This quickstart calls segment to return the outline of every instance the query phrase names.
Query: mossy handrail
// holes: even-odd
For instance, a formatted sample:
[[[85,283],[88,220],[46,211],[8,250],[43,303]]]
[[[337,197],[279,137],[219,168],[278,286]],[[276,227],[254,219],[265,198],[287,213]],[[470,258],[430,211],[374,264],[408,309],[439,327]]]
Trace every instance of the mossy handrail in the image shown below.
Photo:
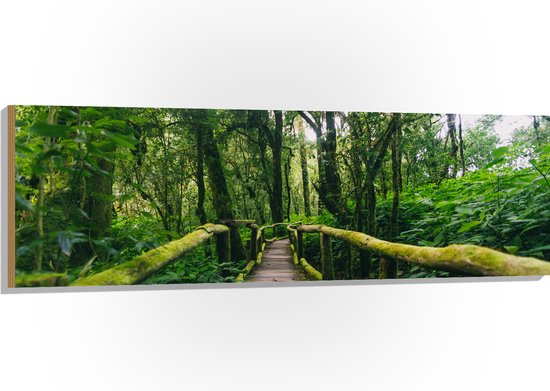
[[[230,227],[243,224],[251,230],[247,265],[236,278],[237,282],[244,281],[253,268],[262,263],[262,256],[266,243],[280,238],[265,239],[265,230],[282,226],[286,226],[295,265],[301,267],[309,280],[333,280],[335,276],[331,242],[331,238],[344,241],[361,250],[397,261],[402,261],[434,269],[459,272],[470,275],[487,276],[517,276],[550,275],[550,262],[530,257],[515,256],[477,245],[450,245],[446,247],[426,247],[390,242],[359,232],[335,228],[323,225],[309,225],[300,223],[276,223],[259,227],[251,220],[232,220],[217,224],[206,224],[181,238],[149,251],[129,261],[90,276],[84,276],[72,282],[70,286],[125,285],[139,284],[162,268],[215,236],[218,259],[220,263],[230,261]],[[317,270],[305,260],[303,233],[320,233],[321,271]],[[41,286],[64,285],[68,283],[67,275],[49,275],[39,274],[20,277],[17,286]]]
[[[323,225],[317,225],[289,224],[288,229],[295,254],[300,261],[303,257],[303,233],[320,233],[322,274],[323,279],[334,279],[334,269],[331,246],[331,238],[342,240],[361,250],[398,261],[402,261],[440,270],[459,272],[475,276],[517,276],[550,275],[550,262],[545,261],[530,257],[522,257],[504,253],[484,247],[475,245],[451,245],[439,248],[409,245],[381,240],[372,236],[359,232],[335,228]]]
[[[243,223],[252,230],[252,237],[258,238],[258,229],[253,220],[227,220],[220,224],[213,224],[209,223],[199,227],[195,230],[181,238],[149,251],[127,262],[101,272],[75,280],[71,285],[76,286],[103,285],[126,285],[139,284],[159,270],[183,255],[208,241],[211,237],[215,236],[219,263],[230,261],[230,228]],[[251,239],[250,259],[255,261],[257,256],[256,245],[259,241]],[[253,265],[247,265],[246,270],[250,271]]]

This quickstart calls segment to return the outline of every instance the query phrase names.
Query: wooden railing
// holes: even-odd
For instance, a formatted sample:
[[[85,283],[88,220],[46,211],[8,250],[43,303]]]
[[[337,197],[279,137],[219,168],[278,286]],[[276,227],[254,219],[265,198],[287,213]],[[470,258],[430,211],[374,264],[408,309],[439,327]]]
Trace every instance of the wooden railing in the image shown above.
[[[271,239],[266,239],[266,231],[284,225],[288,223],[277,223],[259,228],[253,220],[227,220],[217,224],[205,224],[182,238],[149,251],[127,262],[96,274],[78,279],[70,285],[75,286],[104,285],[124,285],[139,284],[161,269],[197,247],[206,243],[214,236],[216,240],[216,250],[219,263],[230,262],[231,252],[230,228],[240,225],[244,225],[251,230],[248,253],[248,262],[243,270],[236,278],[236,282],[243,282],[256,265],[261,265],[262,255],[266,243],[281,238],[275,237]]]
[[[345,230],[322,225],[312,225],[288,224],[288,231],[294,255],[310,279],[319,279],[330,280],[334,279],[334,265],[332,253],[331,238],[341,240],[363,251],[389,259],[411,263],[438,270],[453,271],[474,276],[511,276],[550,275],[550,262],[545,261],[534,258],[516,256],[476,245],[451,245],[439,248],[410,245],[384,241],[360,232]],[[310,266],[304,258],[304,244],[303,233],[320,233],[321,273]]]
[[[248,261],[244,269],[236,278],[237,282],[244,281],[254,267],[261,264],[266,243],[283,238],[277,237],[276,229],[281,226],[286,226],[295,265],[301,267],[309,280],[335,280],[331,238],[341,240],[363,251],[388,259],[411,263],[438,270],[457,271],[463,274],[487,276],[511,276],[550,275],[550,262],[544,261],[534,258],[516,256],[476,245],[452,245],[440,248],[409,245],[384,241],[360,232],[345,230],[322,225],[305,225],[301,223],[276,223],[259,228],[252,220],[232,220],[216,224],[206,224],[181,238],[149,251],[127,262],[93,275],[80,277],[69,285],[76,286],[113,285],[128,285],[141,283],[162,268],[175,261],[186,253],[208,242],[212,237],[216,237],[216,250],[219,263],[231,261],[231,244],[230,236],[231,228],[239,224],[244,225],[251,230],[248,254]],[[316,233],[320,235],[321,272],[317,270],[306,261],[304,254],[304,233]],[[41,286],[64,285],[69,283],[67,275],[56,273],[21,277],[16,286]],[[271,228],[273,237],[268,240],[266,233]]]

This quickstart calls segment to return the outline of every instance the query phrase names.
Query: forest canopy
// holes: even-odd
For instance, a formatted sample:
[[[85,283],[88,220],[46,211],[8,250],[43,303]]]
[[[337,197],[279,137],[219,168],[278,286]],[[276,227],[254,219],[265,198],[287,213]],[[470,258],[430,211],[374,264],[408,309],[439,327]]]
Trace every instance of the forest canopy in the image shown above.
[[[206,224],[238,220],[252,221],[259,226],[285,222],[324,225],[363,233],[387,241],[420,246],[443,247],[453,244],[474,244],[509,254],[550,260],[550,116],[522,116],[513,126],[508,115],[465,116],[458,114],[253,110],[24,106],[17,106],[16,129],[16,266],[18,277],[51,272],[70,280],[98,273],[127,262],[151,250],[181,238]],[[230,226],[230,258],[221,263],[216,257],[216,242],[212,239],[161,269],[142,283],[234,282],[247,266],[250,232],[245,226]],[[436,270],[367,254],[341,242],[333,241],[334,279],[442,277],[461,273]],[[305,235],[304,257],[314,269],[322,270],[319,239]]]

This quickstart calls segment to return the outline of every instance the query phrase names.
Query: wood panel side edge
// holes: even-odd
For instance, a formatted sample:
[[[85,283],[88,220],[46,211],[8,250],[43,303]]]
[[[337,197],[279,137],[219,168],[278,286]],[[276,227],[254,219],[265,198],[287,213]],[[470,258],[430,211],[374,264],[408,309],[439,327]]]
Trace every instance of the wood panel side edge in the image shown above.
[[[15,288],[15,265],[16,261],[15,256],[16,251],[15,246],[15,134],[16,112],[15,104],[8,106],[8,125],[7,129],[8,133],[8,143],[7,147],[8,151],[8,170],[7,174],[8,186],[8,206],[7,210],[8,216],[8,260],[7,258],[8,266],[8,285],[7,283],[8,288]]]

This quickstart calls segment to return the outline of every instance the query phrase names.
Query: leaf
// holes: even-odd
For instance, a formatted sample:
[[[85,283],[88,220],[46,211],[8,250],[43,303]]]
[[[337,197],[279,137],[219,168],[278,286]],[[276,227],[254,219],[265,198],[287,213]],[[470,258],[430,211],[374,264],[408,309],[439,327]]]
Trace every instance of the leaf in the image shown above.
[[[473,215],[475,212],[472,208],[460,206],[458,206],[457,205],[456,210],[459,214],[464,214]]]
[[[106,133],[106,137],[113,142],[118,145],[122,147],[131,149],[135,149],[135,145],[138,141],[130,137],[117,134],[113,133]]]
[[[61,250],[64,255],[70,256],[74,244],[78,243],[87,242],[86,236],[82,233],[78,232],[66,231],[59,231],[57,234],[57,240]]]
[[[514,255],[518,252],[519,248],[518,246],[504,246],[507,252],[513,255]]]
[[[537,247],[530,250],[528,251],[531,252],[535,252],[545,250],[550,250],[550,245],[545,245],[543,246]]]
[[[72,129],[71,127],[63,125],[55,125],[44,123],[37,123],[29,128],[29,133],[39,136],[46,137],[65,137]]]
[[[477,220],[473,220],[475,221],[472,221],[462,225],[460,229],[456,232],[459,233],[467,232],[469,231],[475,227],[481,224],[482,222]]]
[[[67,256],[68,257],[70,256],[73,244],[70,237],[68,235],[66,231],[59,231],[57,239],[58,239],[58,243],[63,254]]]
[[[501,158],[508,152],[509,148],[508,146],[502,146],[504,147],[500,147],[492,151],[493,159],[496,160],[500,159]]]
[[[34,210],[34,207],[31,202],[30,202],[19,194],[19,193],[16,192],[15,198],[16,200],[16,205],[24,209],[32,211]]]
[[[498,158],[500,159],[496,159],[491,162],[484,167],[486,169],[494,166],[505,161],[507,159],[503,158]]]

